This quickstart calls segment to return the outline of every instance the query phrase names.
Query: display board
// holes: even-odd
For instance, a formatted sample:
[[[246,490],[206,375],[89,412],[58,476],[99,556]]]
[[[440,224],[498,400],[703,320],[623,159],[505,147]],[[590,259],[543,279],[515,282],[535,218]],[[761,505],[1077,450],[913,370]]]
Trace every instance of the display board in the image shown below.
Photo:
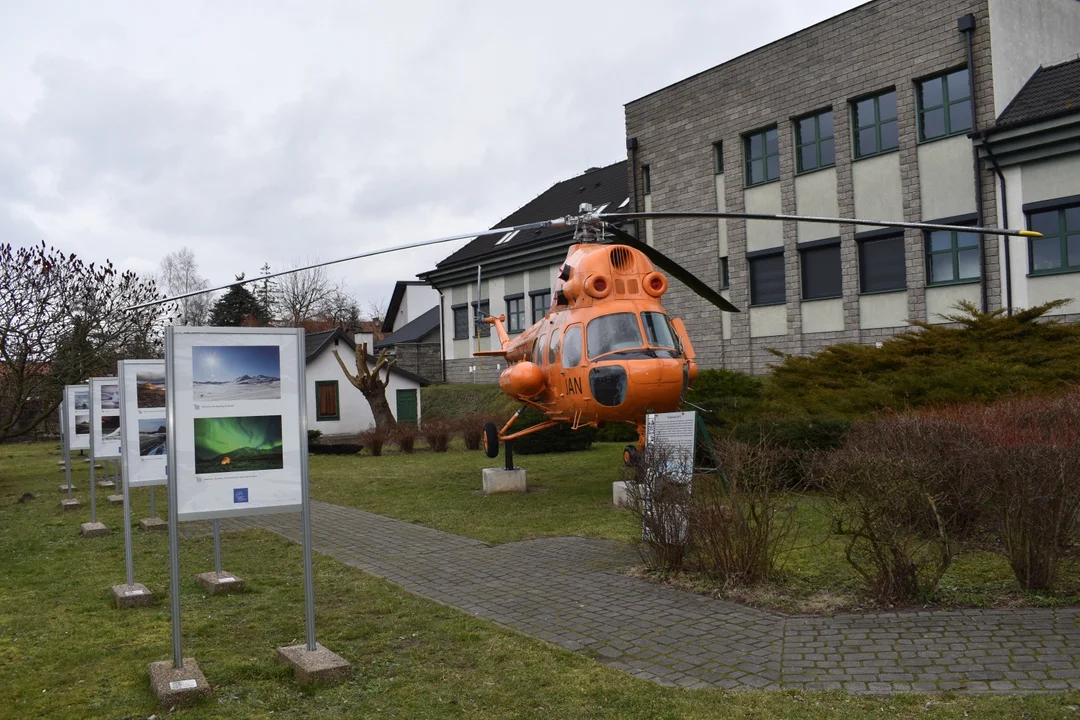
[[[688,483],[692,481],[694,466],[695,434],[696,416],[695,411],[648,414],[646,418],[646,445],[662,445],[669,449],[667,475],[683,483]]]
[[[121,443],[123,471],[129,487],[137,487],[166,484],[167,461],[165,360],[123,360],[118,362],[118,374],[122,400],[121,421]]]
[[[120,412],[121,395],[118,377],[99,377],[89,379],[90,395],[90,438],[93,454],[96,459],[120,457],[121,445]]]
[[[303,330],[274,328],[211,328],[171,327],[166,329],[167,415],[170,481],[176,485],[176,518],[181,521],[301,510],[302,498],[302,464],[308,461],[301,451],[304,405],[300,402],[304,379]]]
[[[90,393],[88,384],[82,385],[70,385],[64,387],[64,401],[67,405],[67,426],[64,434],[67,441],[69,450],[85,450],[90,448]]]

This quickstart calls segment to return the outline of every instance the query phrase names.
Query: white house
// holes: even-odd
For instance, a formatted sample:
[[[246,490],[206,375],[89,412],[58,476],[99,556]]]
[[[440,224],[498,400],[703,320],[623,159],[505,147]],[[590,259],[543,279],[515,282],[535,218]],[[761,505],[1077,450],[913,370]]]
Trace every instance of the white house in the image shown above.
[[[382,332],[388,335],[395,332],[440,304],[440,294],[436,289],[426,283],[419,281],[397,281],[382,326]]]
[[[353,434],[374,425],[373,415],[366,399],[347,379],[332,352],[337,349],[347,367],[353,368],[355,360],[355,345],[348,333],[339,328],[334,330],[306,334],[306,369],[308,428],[321,431],[326,436]],[[387,400],[396,419],[401,422],[418,422],[421,416],[420,395],[419,389],[428,384],[426,380],[410,372],[393,367],[391,371],[386,393]],[[374,366],[373,360],[369,360],[369,369]]]

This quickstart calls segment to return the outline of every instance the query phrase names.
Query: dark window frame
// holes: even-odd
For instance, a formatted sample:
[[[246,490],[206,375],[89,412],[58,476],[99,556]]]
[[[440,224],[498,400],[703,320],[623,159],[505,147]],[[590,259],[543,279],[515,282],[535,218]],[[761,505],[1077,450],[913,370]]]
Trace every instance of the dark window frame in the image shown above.
[[[1067,211],[1073,209],[1080,208],[1080,196],[1075,196],[1068,198],[1064,198],[1059,201],[1046,201],[1023,206],[1027,229],[1033,230],[1032,216],[1047,213],[1056,213],[1058,217],[1058,233],[1057,238],[1059,242],[1061,265],[1055,268],[1036,270],[1034,266],[1034,243],[1047,237],[1044,233],[1044,238],[1028,238],[1027,248],[1028,256],[1028,277],[1037,277],[1080,272],[1080,256],[1071,265],[1068,250],[1068,242],[1070,237],[1075,237],[1080,244],[1080,225],[1075,229],[1070,230],[1067,225]]]
[[[880,233],[874,231],[861,238],[857,236],[859,276],[859,291],[861,295],[865,295],[905,291],[908,289],[907,276],[907,246],[904,234],[892,232]],[[901,263],[903,279],[903,285],[868,288],[866,272],[869,264],[865,256],[867,247],[885,242],[895,242],[899,241],[903,250],[903,262]]]
[[[719,258],[719,290],[726,290],[730,288],[730,264],[728,256],[723,256]]]
[[[491,333],[491,325],[483,322],[480,318],[480,313],[483,313],[485,317],[491,316],[490,305],[490,299],[484,299],[479,301],[479,308],[477,300],[470,303],[473,316],[473,327],[474,333],[472,337],[477,338],[489,337]]]
[[[717,141],[713,143],[714,174],[718,175],[724,173],[723,142],[721,141]]]
[[[982,281],[982,244],[976,235],[976,245],[960,247],[958,243],[958,231],[924,231],[924,250],[926,266],[926,281],[928,287],[932,287],[978,283]],[[959,256],[960,252],[976,250],[979,256],[978,267],[978,273],[975,277],[959,278]],[[953,271],[951,279],[937,281],[933,280],[933,269],[932,260],[934,256],[951,254]],[[948,233],[950,237],[950,248],[943,250],[932,250],[932,236],[938,233]],[[960,224],[958,223],[941,223],[945,224]]]
[[[779,138],[779,130],[777,125],[772,125],[743,135],[744,165],[744,187],[754,187],[781,180]],[[754,160],[761,160],[763,171],[763,180],[753,181],[751,170]],[[752,147],[753,139],[759,136],[761,137],[761,146],[762,154],[758,156],[752,156]],[[775,177],[770,177],[769,170],[769,160],[772,156],[777,158],[777,171]],[[768,150],[768,139],[769,133],[774,133],[776,140],[776,152],[771,154]]]
[[[969,133],[972,127],[973,117],[973,109],[971,105],[970,82],[970,75],[964,85],[966,95],[958,99],[950,99],[948,85],[948,77],[962,72],[967,74],[969,69],[965,66],[945,71],[936,75],[916,80],[917,123],[919,142],[927,142]],[[943,134],[926,137],[924,119],[927,114],[938,109],[943,109]],[[936,105],[925,107],[923,97],[924,85],[934,81],[941,82],[942,102]],[[957,130],[952,130],[951,107],[966,102],[968,106],[968,126]]]
[[[646,195],[651,194],[651,167],[647,164],[641,165],[642,182],[643,194]]]
[[[454,334],[453,340],[469,339],[469,303],[464,303],[451,306]],[[459,311],[464,311],[464,335],[459,334]]]
[[[523,332],[525,328],[525,310],[524,293],[517,293],[504,297],[507,321],[506,328],[508,334],[517,334]],[[516,311],[512,310],[512,303],[518,303],[520,310]],[[516,324],[515,317],[517,318]]]
[[[315,380],[316,421],[339,421],[341,412],[339,383],[335,380]],[[336,412],[333,414],[322,414],[320,404],[320,386],[333,386],[334,390],[334,405]]]
[[[804,174],[836,166],[835,131],[835,114],[832,107],[794,119],[796,170],[797,174]],[[803,166],[802,150],[807,147],[814,147],[815,151],[816,163],[813,167],[807,168]],[[821,117],[827,114],[833,115],[833,134],[826,136],[821,136]],[[805,120],[814,120],[814,137],[808,141],[802,137],[801,126]],[[832,141],[832,161],[827,163],[822,163],[822,144],[828,141]]]
[[[799,253],[801,300],[808,301],[843,298],[843,277],[841,245],[839,238],[822,241],[812,241],[801,245],[797,248]],[[820,255],[826,252],[830,254],[835,253],[836,260],[837,280],[839,285],[834,292],[825,293],[812,295],[808,294],[808,288],[811,284],[807,279],[807,271],[814,267],[806,262],[806,257],[814,255]]]
[[[750,302],[750,307],[761,307],[787,304],[786,284],[786,260],[783,248],[778,248],[747,253],[746,255],[749,268]],[[771,261],[779,259],[781,271],[780,296],[776,295],[775,289],[764,298],[761,297],[762,291],[755,281],[755,267],[762,261]]]
[[[550,307],[551,301],[551,288],[546,288],[539,290],[533,290],[529,292],[531,303],[531,312],[532,324],[539,322],[545,317]],[[545,298],[538,307],[537,303],[537,299],[541,297]],[[541,312],[537,314],[538,309]]]
[[[851,100],[850,109],[854,159],[867,158],[899,151],[899,105],[895,87]],[[881,135],[881,125],[893,121],[897,126],[897,146],[888,148],[882,148]],[[872,99],[874,103],[874,121],[869,124],[859,125],[858,104]],[[875,128],[875,150],[871,152],[862,152],[859,143],[859,131],[871,128]],[[890,94],[894,95],[894,102],[896,106],[896,116],[888,119],[882,119],[880,108],[880,99]]]

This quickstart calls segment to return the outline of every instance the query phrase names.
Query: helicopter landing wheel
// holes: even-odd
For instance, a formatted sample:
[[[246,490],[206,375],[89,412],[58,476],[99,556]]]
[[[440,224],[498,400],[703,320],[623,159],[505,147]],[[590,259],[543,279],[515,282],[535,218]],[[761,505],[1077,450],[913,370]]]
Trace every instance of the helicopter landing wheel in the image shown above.
[[[628,445],[624,447],[623,457],[624,465],[629,466],[636,464],[639,454],[637,447],[634,445]]]
[[[486,455],[490,458],[494,458],[498,456],[499,449],[498,440],[498,431],[496,427],[493,423],[489,422],[484,424],[483,437],[483,444]]]

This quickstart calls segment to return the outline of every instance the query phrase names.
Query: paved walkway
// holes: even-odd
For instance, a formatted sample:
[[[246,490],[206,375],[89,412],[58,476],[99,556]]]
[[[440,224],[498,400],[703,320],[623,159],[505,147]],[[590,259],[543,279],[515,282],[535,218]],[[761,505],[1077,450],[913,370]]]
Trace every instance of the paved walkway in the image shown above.
[[[313,549],[427,597],[575,651],[585,652],[620,670],[664,684],[695,687],[846,690],[859,693],[922,692],[1032,692],[1080,689],[1080,609],[973,610],[858,614],[829,617],[788,616],[690,594],[619,574],[618,569],[638,562],[635,553],[623,544],[582,538],[552,538],[490,546],[481,542],[341,506],[312,502]],[[298,542],[301,536],[298,513],[222,521],[225,531],[260,525]],[[188,535],[207,531],[210,523],[182,525]]]

